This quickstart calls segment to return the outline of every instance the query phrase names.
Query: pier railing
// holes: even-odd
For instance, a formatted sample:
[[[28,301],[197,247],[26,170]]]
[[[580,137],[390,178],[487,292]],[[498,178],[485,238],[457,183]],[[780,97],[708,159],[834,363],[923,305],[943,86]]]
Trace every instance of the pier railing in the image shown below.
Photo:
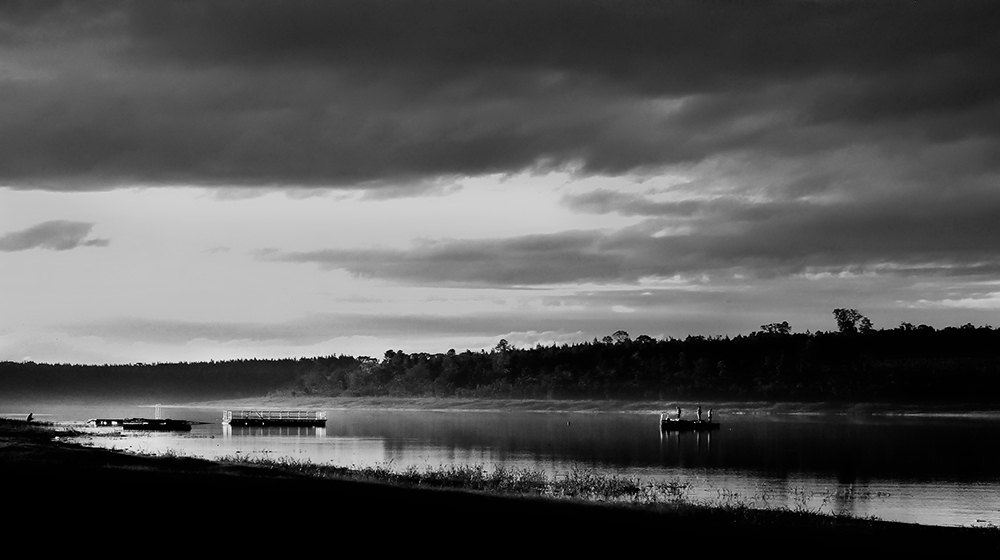
[[[223,422],[241,421],[272,421],[295,422],[302,422],[325,421],[327,417],[326,411],[298,410],[265,410],[247,409],[245,410],[225,410],[223,413]]]

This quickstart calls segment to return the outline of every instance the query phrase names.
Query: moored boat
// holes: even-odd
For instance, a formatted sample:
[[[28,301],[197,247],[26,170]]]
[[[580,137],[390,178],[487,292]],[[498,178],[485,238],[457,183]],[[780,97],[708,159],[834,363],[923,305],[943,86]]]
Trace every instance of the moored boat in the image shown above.
[[[692,420],[682,419],[682,411],[679,406],[676,410],[676,416],[672,417],[667,413],[660,414],[660,426],[662,431],[702,431],[718,429],[721,424],[712,421],[712,409],[708,410],[707,420],[702,420],[702,409],[699,405],[697,408],[697,418]]]
[[[679,419],[661,416],[660,426],[662,431],[702,431],[719,429],[721,425],[717,422]]]
[[[121,427],[124,420],[120,418],[94,418],[87,421],[87,424],[91,427]]]

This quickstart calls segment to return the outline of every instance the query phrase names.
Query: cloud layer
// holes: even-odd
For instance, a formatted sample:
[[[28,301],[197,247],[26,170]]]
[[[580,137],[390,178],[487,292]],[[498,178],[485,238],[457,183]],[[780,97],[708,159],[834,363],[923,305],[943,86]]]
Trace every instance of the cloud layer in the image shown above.
[[[14,252],[32,249],[45,249],[61,251],[90,246],[104,247],[110,244],[109,239],[93,238],[87,238],[95,224],[62,220],[53,220],[36,225],[20,231],[11,232],[0,236],[0,252]]]
[[[279,355],[358,337],[395,346],[422,334],[447,348],[461,343],[490,347],[498,336],[527,341],[601,336],[623,327],[635,334],[736,333],[773,321],[831,328],[829,309],[858,306],[878,323],[986,320],[996,309],[1000,248],[1000,3],[994,1],[830,0],[508,0],[500,3],[459,0],[221,0],[212,2],[35,0],[0,4],[0,209],[22,225],[0,227],[1,293],[18,294],[17,314],[5,314],[0,330],[3,355],[22,355],[22,341],[33,339],[39,355],[64,334],[82,349],[101,337],[118,356],[143,356],[153,344],[166,356],[222,348],[252,353],[269,344]],[[44,253],[111,243],[91,233],[97,224],[125,242],[100,252]]]
[[[491,239],[421,241],[406,249],[319,249],[311,251],[263,251],[257,256],[264,260],[318,264],[325,268],[346,270],[359,276],[429,284],[530,285],[588,282],[635,282],[644,277],[698,276],[704,274],[740,275],[761,278],[808,273],[871,272],[910,275],[935,273],[946,276],[993,277],[1000,269],[1000,195],[984,195],[980,198],[954,198],[948,193],[924,193],[906,201],[877,195],[854,200],[825,202],[794,201],[753,203],[726,198],[675,203],[656,202],[643,196],[596,191],[568,199],[570,206],[598,212],[641,213],[644,217],[637,225],[613,231],[587,230]]]
[[[384,184],[420,178],[568,167],[582,173],[626,174],[727,156],[787,158],[821,154],[859,145],[914,162],[930,147],[975,139],[987,155],[997,150],[1000,41],[993,25],[1000,9],[992,2],[928,2],[778,1],[766,3],[530,0],[490,3],[457,0],[312,2],[288,1],[154,2],[14,2],[0,9],[4,69],[0,79],[0,182],[16,188],[91,189],[127,184],[320,185]],[[977,159],[963,174],[995,173],[997,157]]]

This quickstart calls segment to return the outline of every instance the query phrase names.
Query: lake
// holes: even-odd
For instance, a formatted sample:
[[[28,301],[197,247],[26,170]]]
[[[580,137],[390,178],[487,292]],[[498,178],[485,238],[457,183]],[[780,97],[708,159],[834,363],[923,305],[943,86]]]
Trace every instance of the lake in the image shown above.
[[[657,413],[391,410],[383,409],[328,409],[327,428],[241,428],[221,425],[222,408],[163,408],[164,417],[204,422],[187,433],[117,433],[107,430],[82,438],[89,445],[148,453],[172,452],[209,458],[234,455],[305,460],[342,466],[388,466],[394,469],[471,465],[537,470],[556,477],[575,470],[687,484],[689,501],[712,504],[739,503],[762,507],[783,507],[931,525],[1000,526],[1000,469],[992,456],[992,446],[1000,440],[1000,416],[794,414],[715,411],[722,429],[708,433],[660,433]],[[40,421],[73,422],[95,417],[153,416],[152,408],[101,406],[81,407],[55,405],[33,410]]]

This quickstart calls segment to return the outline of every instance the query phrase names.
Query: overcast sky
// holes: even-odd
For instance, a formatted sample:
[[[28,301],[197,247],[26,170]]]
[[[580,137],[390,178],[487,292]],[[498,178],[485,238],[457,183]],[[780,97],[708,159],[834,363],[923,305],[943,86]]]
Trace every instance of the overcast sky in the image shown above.
[[[901,324],[1000,324],[1000,3],[951,1],[741,1],[519,0],[134,2],[25,0],[0,3],[0,360],[111,363],[349,354],[381,357],[386,349],[433,352],[488,348],[504,337],[517,346],[584,341],[623,329],[633,336],[746,335],[766,323],[788,321],[795,332],[835,329],[834,307],[856,308],[882,329]]]

